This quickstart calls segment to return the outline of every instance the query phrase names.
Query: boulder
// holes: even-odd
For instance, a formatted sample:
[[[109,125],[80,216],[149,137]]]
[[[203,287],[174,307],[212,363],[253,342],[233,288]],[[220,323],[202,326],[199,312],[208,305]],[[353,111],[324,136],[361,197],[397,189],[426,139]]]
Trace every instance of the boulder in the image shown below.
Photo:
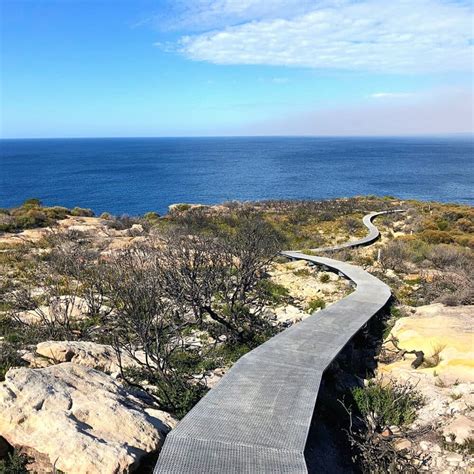
[[[162,444],[165,432],[169,427],[166,419],[158,419],[158,412],[147,413],[142,401],[124,389],[120,383],[102,372],[69,362],[41,369],[21,368],[9,369],[5,381],[0,384],[0,434],[9,444],[34,458],[37,464],[30,467],[35,472],[52,472],[52,466],[66,473],[83,474],[113,474],[129,472],[137,468],[142,458],[148,453],[158,452]]]

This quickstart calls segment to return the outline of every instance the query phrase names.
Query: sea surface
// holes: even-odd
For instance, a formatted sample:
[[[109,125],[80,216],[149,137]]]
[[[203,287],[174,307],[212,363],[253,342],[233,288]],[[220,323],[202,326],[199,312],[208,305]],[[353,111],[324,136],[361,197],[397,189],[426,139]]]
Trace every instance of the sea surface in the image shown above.
[[[138,215],[151,210],[165,213],[169,204],[181,202],[210,204],[233,200],[291,199],[324,199],[337,197],[374,194],[428,200],[474,204],[474,142],[472,138],[273,138],[161,138],[0,140],[0,207],[13,207],[32,197],[40,198],[46,205],[80,206],[93,209],[97,214],[106,211],[116,214]]]

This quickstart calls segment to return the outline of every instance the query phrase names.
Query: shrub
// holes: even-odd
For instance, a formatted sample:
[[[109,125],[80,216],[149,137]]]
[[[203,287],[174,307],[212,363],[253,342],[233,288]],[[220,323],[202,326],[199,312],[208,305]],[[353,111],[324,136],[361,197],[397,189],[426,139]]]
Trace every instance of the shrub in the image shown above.
[[[264,298],[268,303],[274,306],[285,303],[289,297],[289,292],[287,288],[282,285],[278,284],[267,278],[266,278],[259,281],[258,284],[259,290],[261,291]]]
[[[448,243],[452,243],[453,239],[452,235],[448,232],[440,230],[434,230],[428,229],[421,232],[420,236],[423,241],[433,244]]]
[[[460,218],[456,223],[457,227],[462,231],[465,232],[473,232],[474,230],[474,223],[470,220],[466,218]]]
[[[159,214],[153,211],[143,214],[145,215],[143,216],[145,220],[150,222],[152,223],[160,218]]]
[[[40,207],[42,206],[42,202],[39,199],[35,198],[32,198],[25,200],[21,207]]]
[[[25,455],[16,451],[11,452],[13,453],[8,453],[6,458],[0,460],[0,474],[26,474],[31,471],[27,470],[27,465],[30,459]]]
[[[25,365],[24,361],[20,357],[18,353],[17,349],[15,345],[5,341],[2,341],[0,347],[0,381],[5,380],[5,375],[10,368]]]
[[[390,268],[394,270],[403,271],[405,268],[405,260],[407,260],[409,255],[406,243],[400,240],[395,240],[388,243],[385,248],[382,249],[381,254],[380,262],[384,268]]]
[[[50,222],[47,216],[43,211],[36,209],[32,208],[24,213],[16,216],[16,227],[22,229],[38,227],[43,227],[47,226]]]
[[[329,274],[325,273],[321,274],[320,278],[320,282],[323,283],[328,283],[330,281],[330,277]]]
[[[54,207],[49,207],[43,208],[43,212],[47,215],[47,217],[51,219],[58,220],[65,219],[69,213],[70,212],[67,208],[60,206],[52,206]]]
[[[307,312],[311,314],[317,310],[323,309],[326,307],[326,303],[320,298],[315,298],[310,301],[307,308]]]
[[[402,385],[393,381],[384,384],[380,381],[370,381],[366,387],[357,387],[352,390],[353,399],[360,413],[366,418],[372,418],[376,424],[381,430],[390,425],[403,426],[411,424],[416,419],[416,410],[422,405],[423,399],[414,389],[410,384]]]
[[[74,207],[70,212],[70,213],[72,216],[81,217],[92,217],[94,216],[94,212],[90,209],[87,209],[78,207]]]

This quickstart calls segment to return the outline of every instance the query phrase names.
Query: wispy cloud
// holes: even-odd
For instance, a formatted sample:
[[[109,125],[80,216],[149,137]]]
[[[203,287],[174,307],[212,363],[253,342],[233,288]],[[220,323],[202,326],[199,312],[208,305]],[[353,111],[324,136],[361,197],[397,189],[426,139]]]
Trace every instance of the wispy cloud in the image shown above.
[[[241,134],[266,135],[352,135],[356,136],[365,135],[405,135],[428,134],[473,133],[474,129],[472,110],[473,104],[473,94],[471,90],[461,89],[434,89],[427,93],[423,94],[418,102],[414,104],[387,102],[379,102],[342,107],[320,108],[315,105],[312,109],[280,115],[271,119],[251,124],[242,129]]]
[[[370,97],[376,99],[401,99],[413,97],[415,95],[414,93],[406,92],[377,92],[372,94],[371,93]]]
[[[191,16],[183,15],[179,21],[185,26],[187,20],[190,25],[207,25],[212,31],[185,35],[178,41],[177,50],[190,59],[220,64],[252,64],[397,73],[464,71],[472,68],[473,41],[472,36],[473,7],[469,3],[444,0],[393,0],[387,3],[376,0],[327,0],[316,3],[303,0],[275,0],[271,2],[258,2],[254,0],[196,0],[196,5],[183,9]]]

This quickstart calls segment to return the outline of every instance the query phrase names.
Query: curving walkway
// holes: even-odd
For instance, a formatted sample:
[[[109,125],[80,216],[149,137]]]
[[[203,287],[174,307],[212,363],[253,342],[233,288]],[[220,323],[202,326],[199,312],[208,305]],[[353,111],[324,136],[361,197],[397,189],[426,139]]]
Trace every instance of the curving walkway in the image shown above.
[[[288,251],[281,254],[292,259],[303,259],[318,265],[323,265],[343,274],[357,285],[355,291],[338,302],[282,332],[240,358],[222,379],[184,418],[168,436],[155,468],[155,474],[274,474],[278,473],[297,474],[307,473],[304,450],[322,376],[328,366],[350,340],[389,300],[391,293],[388,286],[358,266],[328,258]],[[373,242],[380,235],[370,219],[382,213],[373,213],[364,217],[364,222],[370,231],[368,236],[359,241],[346,244],[346,248]]]
[[[369,231],[366,236],[358,240],[351,242],[346,243],[331,247],[326,247],[311,249],[311,251],[316,252],[326,252],[342,250],[367,245],[372,243],[378,239],[380,235],[378,228],[372,223],[372,219],[373,219],[377,216],[390,213],[395,213],[406,212],[402,209],[397,209],[395,210],[377,212],[373,212],[364,216],[363,219],[363,223]]]

